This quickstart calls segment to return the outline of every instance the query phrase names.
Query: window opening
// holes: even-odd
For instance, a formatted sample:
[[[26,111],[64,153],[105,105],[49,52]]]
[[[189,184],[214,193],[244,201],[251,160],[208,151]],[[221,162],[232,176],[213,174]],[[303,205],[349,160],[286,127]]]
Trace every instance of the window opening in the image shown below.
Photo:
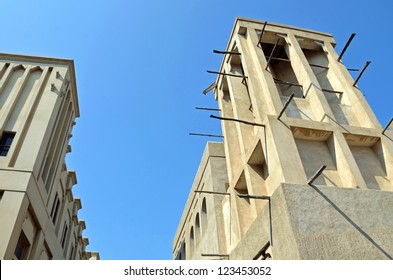
[[[289,97],[293,92],[296,96],[294,97],[303,98],[303,87],[299,83],[296,76],[289,59],[285,49],[286,45],[280,42],[282,40],[277,40],[276,44],[266,43],[261,43],[262,49],[265,55],[265,58],[269,60],[268,64],[268,68],[273,76],[274,81],[281,96],[285,96]]]
[[[184,240],[181,245],[177,255],[175,259],[176,260],[185,260],[186,258],[186,246]]]
[[[30,245],[23,231],[22,231],[18,240],[15,250],[14,254],[17,260],[27,259],[27,252]]]
[[[61,239],[61,245],[63,249],[65,244],[65,243],[68,230],[68,227],[65,221],[63,231]]]
[[[192,226],[190,230],[190,254],[192,254],[194,249],[194,241],[195,243],[194,236],[194,227]]]
[[[15,136],[15,133],[13,132],[4,132],[0,140],[0,156],[7,156],[9,150],[13,140]]]
[[[50,214],[53,224],[55,224],[56,223],[57,215],[59,209],[60,203],[60,201],[57,193],[56,193],[54,201],[52,206],[51,215]]]

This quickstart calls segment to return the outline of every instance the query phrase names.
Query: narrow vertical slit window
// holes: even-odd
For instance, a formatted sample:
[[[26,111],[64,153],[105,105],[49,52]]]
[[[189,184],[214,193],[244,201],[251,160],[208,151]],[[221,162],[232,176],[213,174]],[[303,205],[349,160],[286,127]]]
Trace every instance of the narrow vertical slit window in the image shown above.
[[[74,246],[75,245],[71,244],[71,249],[69,257],[69,260],[73,260],[74,250]]]
[[[195,219],[195,242],[197,245],[200,239],[201,232],[200,221],[200,217],[198,212]]]
[[[15,258],[19,260],[26,259],[27,259],[28,251],[30,244],[25,235],[23,231],[22,231],[18,240],[14,253]]]
[[[67,225],[65,221],[63,231],[61,239],[61,245],[63,249],[64,247],[67,235],[68,230],[68,226]]]
[[[13,140],[15,136],[15,133],[13,132],[4,132],[0,139],[0,156],[7,156],[9,150],[11,146]]]
[[[206,198],[203,198],[202,205],[201,217],[202,223],[202,231],[206,231],[207,223],[207,211]]]
[[[194,227],[192,226],[190,230],[190,243],[189,241],[190,247],[190,254],[193,254],[194,248],[194,241],[195,243],[194,234]]]
[[[51,215],[50,214],[53,224],[55,224],[56,223],[57,215],[59,209],[60,203],[60,202],[57,192],[52,206]]]
[[[175,260],[185,260],[186,258],[186,245],[184,241],[183,241],[181,245],[177,255],[176,256]]]

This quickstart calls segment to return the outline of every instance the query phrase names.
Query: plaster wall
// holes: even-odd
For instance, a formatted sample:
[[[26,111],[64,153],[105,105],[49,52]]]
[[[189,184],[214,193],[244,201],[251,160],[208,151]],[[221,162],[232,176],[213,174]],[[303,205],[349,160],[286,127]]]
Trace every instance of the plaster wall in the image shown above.
[[[226,227],[224,223],[224,214],[222,206],[225,195],[211,193],[226,193],[227,189],[226,184],[228,182],[225,158],[224,153],[224,147],[222,143],[209,142],[206,147],[197,173],[192,187],[173,242],[173,259],[210,259],[223,258],[215,255],[225,255],[227,251],[228,241],[226,235]]]
[[[88,259],[86,250],[88,239],[81,236],[85,224],[78,219],[77,213],[81,206],[80,200],[72,196],[72,187],[77,183],[75,172],[67,170],[65,155],[72,150],[68,143],[70,138],[75,118],[79,117],[79,109],[73,61],[69,60],[7,54],[0,54],[0,139],[7,133],[13,133],[14,137],[8,151],[0,156],[0,191],[3,195],[0,204],[0,222],[2,230],[0,234],[0,259]]]
[[[216,229],[225,235],[226,249],[219,249],[233,259],[257,259],[270,257],[274,259],[390,259],[392,254],[391,220],[387,215],[392,209],[391,199],[393,168],[393,131],[387,130],[382,134],[382,128],[344,64],[338,59],[333,36],[326,33],[251,19],[237,18],[228,43],[217,78],[214,92],[220,111],[228,178],[226,190],[230,195],[223,198],[217,205],[217,212],[212,217],[223,217],[216,220]],[[183,239],[187,237],[187,228],[194,226],[191,202],[196,196],[190,196],[182,217],[178,232],[182,232]],[[284,107],[291,93],[296,93],[288,107]],[[212,170],[204,176],[213,178],[218,170]],[[187,255],[192,258],[200,258],[201,250],[195,255]],[[179,250],[181,243],[175,242],[174,251]],[[211,239],[218,239],[217,235],[209,232]],[[385,209],[378,211],[378,205],[384,205]],[[315,174],[312,186],[307,185]],[[199,170],[206,163],[203,159]],[[317,174],[322,165],[326,167]],[[196,179],[203,174],[198,171]]]
[[[287,212],[292,230],[296,240],[300,259],[393,259],[393,245],[392,241],[393,225],[393,219],[390,213],[393,206],[393,193],[373,190],[338,188],[319,186],[282,185],[282,187],[287,207]]]
[[[230,254],[230,259],[254,259],[258,254],[259,250],[269,243],[273,259],[281,259],[285,260],[292,259],[314,260],[329,259],[337,260],[360,259],[393,259],[392,235],[393,231],[393,220],[389,210],[393,205],[393,194],[389,192],[382,192],[374,190],[349,189],[320,186],[295,185],[291,184],[282,184],[271,197],[271,217],[269,217],[269,209],[268,205],[261,211],[246,234]]]

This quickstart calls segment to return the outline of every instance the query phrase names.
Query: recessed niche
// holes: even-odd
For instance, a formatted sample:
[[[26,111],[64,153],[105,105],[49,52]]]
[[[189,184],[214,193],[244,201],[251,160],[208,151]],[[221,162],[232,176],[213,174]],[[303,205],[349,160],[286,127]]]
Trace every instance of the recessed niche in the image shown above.
[[[391,191],[392,189],[392,185],[391,180],[387,174],[386,165],[385,155],[383,147],[381,140],[377,137],[360,135],[356,135],[344,134],[351,151],[359,169],[367,186],[367,188],[371,189]]]
[[[245,234],[252,223],[254,219],[253,215],[252,214],[251,203],[250,198],[247,198],[239,197],[238,194],[243,195],[248,195],[249,193],[247,188],[246,179],[243,171],[240,176],[238,181],[235,186],[235,197],[237,212],[239,223],[240,231],[242,236]]]
[[[314,181],[314,185],[337,186],[342,186],[342,181],[337,168],[337,161],[334,143],[334,137],[332,132],[328,131],[308,129],[298,128],[292,128],[295,137],[295,141],[307,178],[311,178],[321,166],[325,165],[326,167],[322,174]]]
[[[259,140],[256,145],[249,158],[248,163],[251,168],[250,172],[251,180],[252,180],[254,185],[259,186],[258,190],[256,190],[256,192],[261,193],[265,193],[266,191],[265,186],[265,182],[268,176],[269,176],[268,167],[267,168],[264,152],[262,146],[261,141]]]
[[[253,189],[253,194],[268,195],[268,189],[267,191],[266,181],[269,175],[268,167],[266,162],[261,140],[258,140],[248,160],[248,168],[247,168]],[[254,201],[257,208],[257,212],[259,213],[267,202],[264,200],[260,200],[258,199]]]

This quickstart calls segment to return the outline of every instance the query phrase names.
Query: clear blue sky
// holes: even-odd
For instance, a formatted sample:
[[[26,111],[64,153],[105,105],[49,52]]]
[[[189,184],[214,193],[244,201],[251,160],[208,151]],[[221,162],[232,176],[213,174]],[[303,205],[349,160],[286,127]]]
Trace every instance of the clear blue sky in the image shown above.
[[[86,220],[87,228],[84,233],[90,240],[89,250],[99,251],[102,259],[171,259],[172,240],[208,138],[189,136],[188,132],[197,132],[221,134],[219,123],[209,117],[210,113],[195,110],[195,106],[216,107],[212,94],[205,96],[201,92],[216,79],[205,70],[218,70],[222,57],[212,53],[213,48],[224,50],[236,17],[241,16],[328,32],[334,35],[340,52],[352,32],[357,34],[342,61],[349,67],[361,68],[367,59],[371,64],[358,84],[383,126],[392,118],[393,91],[390,86],[393,79],[392,35],[393,21],[393,1],[295,1],[213,0],[141,1],[111,0],[106,1],[0,0],[0,52],[75,59],[75,63],[81,116],[77,121],[71,141],[73,152],[67,155],[68,168],[77,170],[78,183],[74,188],[76,195],[81,197],[83,208],[79,213],[81,218]]]

